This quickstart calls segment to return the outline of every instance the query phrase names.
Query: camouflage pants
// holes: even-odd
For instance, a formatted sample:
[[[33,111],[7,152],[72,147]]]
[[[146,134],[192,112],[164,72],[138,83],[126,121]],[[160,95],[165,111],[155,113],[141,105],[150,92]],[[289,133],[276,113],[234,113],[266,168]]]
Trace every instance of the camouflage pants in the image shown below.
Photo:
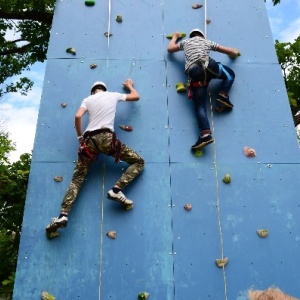
[[[85,177],[91,164],[92,160],[91,158],[85,157],[84,162],[82,159],[78,158],[74,171],[73,175],[72,180],[67,190],[61,205],[62,211],[66,212],[70,211],[75,200],[81,187]],[[126,162],[130,165],[115,184],[119,186],[122,189],[128,185],[132,180],[140,174],[144,167],[144,162],[143,158],[138,155],[134,150],[130,148],[126,145],[122,143],[121,145],[120,160]],[[90,138],[86,139],[86,143],[89,149],[97,153],[103,153],[110,156],[113,151],[112,146],[112,140],[113,134],[109,132],[101,133],[95,135]]]

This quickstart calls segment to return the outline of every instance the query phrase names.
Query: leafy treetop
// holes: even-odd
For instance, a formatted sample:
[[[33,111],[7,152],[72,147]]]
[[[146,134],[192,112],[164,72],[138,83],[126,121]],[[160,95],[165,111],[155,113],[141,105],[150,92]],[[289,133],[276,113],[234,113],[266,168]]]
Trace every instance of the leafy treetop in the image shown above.
[[[30,79],[24,77],[13,83],[7,83],[7,79],[21,74],[23,70],[29,70],[31,65],[37,62],[44,62],[46,55],[54,10],[55,0],[0,0],[0,63],[1,67],[0,78],[0,84],[6,83],[0,91],[0,99],[5,93],[18,91],[24,94],[32,87],[33,83]]]

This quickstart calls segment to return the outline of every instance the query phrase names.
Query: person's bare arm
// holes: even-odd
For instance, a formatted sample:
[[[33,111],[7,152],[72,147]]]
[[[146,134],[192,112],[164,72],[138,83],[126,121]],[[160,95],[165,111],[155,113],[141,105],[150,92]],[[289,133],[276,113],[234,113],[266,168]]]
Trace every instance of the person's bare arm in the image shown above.
[[[127,79],[123,84],[124,88],[129,91],[129,94],[126,95],[126,101],[137,101],[141,98],[140,97],[137,91],[133,86],[133,80],[129,79]]]
[[[180,36],[181,35],[177,32],[175,32],[172,37],[171,41],[169,43],[167,50],[170,54],[171,53],[179,51],[180,49],[178,44],[176,44],[177,41]]]
[[[240,56],[240,53],[238,49],[224,46],[220,45],[219,44],[216,50],[217,51],[221,53],[223,53],[229,55],[229,56],[234,58]]]
[[[86,113],[86,109],[82,107],[80,107],[76,113],[75,116],[75,127],[79,141],[80,143],[82,139],[82,116]]]

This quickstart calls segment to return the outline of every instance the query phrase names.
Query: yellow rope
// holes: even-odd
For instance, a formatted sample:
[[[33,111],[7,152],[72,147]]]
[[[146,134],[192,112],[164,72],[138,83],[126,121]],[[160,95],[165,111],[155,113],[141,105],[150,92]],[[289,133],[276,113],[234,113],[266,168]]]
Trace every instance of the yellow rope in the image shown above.
[[[220,236],[221,252],[221,258],[223,261],[224,257],[224,242],[222,229],[221,220],[220,199],[219,195],[218,174],[217,158],[216,151],[216,142],[214,139],[214,165],[216,180],[216,201],[218,212],[218,223]],[[213,110],[211,93],[209,92],[208,92],[210,104],[211,119],[213,136],[214,136],[215,129],[214,127]],[[224,287],[225,299],[227,300],[227,285],[225,268],[223,265],[223,271]]]

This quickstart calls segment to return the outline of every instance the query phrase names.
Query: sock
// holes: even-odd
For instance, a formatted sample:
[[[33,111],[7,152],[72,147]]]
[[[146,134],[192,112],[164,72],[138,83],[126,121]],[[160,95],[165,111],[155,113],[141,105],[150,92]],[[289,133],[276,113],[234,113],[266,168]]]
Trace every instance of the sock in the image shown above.
[[[120,191],[122,190],[119,188],[113,187],[112,189],[115,194],[116,192],[116,194]]]

